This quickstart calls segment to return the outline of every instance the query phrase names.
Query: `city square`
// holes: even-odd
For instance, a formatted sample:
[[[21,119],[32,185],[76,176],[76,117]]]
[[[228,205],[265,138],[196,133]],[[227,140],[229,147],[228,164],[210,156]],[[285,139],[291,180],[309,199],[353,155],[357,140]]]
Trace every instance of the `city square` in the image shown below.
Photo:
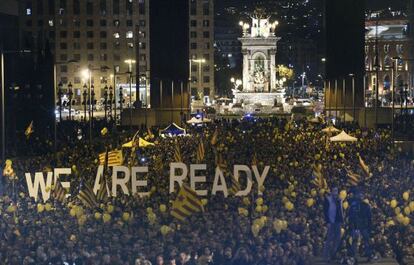
[[[200,265],[270,265],[369,264],[414,265],[414,0],[358,0],[222,0],[2,0],[0,4],[1,100],[0,213],[0,264],[49,265],[109,264]]]

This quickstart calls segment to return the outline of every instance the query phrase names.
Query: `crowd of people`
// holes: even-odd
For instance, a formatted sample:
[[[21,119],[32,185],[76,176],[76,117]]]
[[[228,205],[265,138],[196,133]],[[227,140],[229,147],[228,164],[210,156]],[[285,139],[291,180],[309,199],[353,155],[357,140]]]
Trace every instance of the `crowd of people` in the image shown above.
[[[96,136],[91,143],[75,123],[63,130],[68,134],[60,138],[57,153],[46,151],[42,154],[37,154],[42,146],[52,146],[52,141],[34,133],[27,141],[27,157],[12,158],[16,181],[3,176],[2,196],[0,200],[0,260],[2,264],[97,264],[156,264],[205,265],[210,264],[233,265],[311,265],[315,257],[326,256],[326,240],[337,244],[327,258],[339,259],[369,252],[368,256],[396,258],[402,264],[409,257],[414,255],[414,233],[410,205],[414,207],[414,164],[410,157],[392,144],[389,130],[372,130],[349,126],[344,129],[359,141],[351,143],[334,143],[327,140],[328,135],[321,131],[326,125],[272,118],[268,119],[217,121],[202,127],[188,128],[187,136],[161,137],[154,128],[149,134],[147,129],[139,131],[140,136],[156,144],[151,147],[124,151],[125,165],[142,164],[149,166],[147,177],[150,196],[144,197],[122,195],[103,202],[96,209],[86,207],[75,197],[81,186],[94,181],[99,161],[98,157],[106,148],[115,149],[132,139],[134,132],[111,128],[106,136]],[[224,196],[220,193],[202,198],[205,212],[195,213],[182,222],[168,214],[177,193],[169,194],[169,163],[175,161],[174,151],[179,145],[184,164],[196,163],[198,144],[204,142],[207,183],[200,184],[200,188],[210,189],[213,181],[217,155],[220,154],[229,171],[234,164],[256,165],[262,170],[267,164],[271,169],[262,187],[253,186],[251,193],[246,197]],[[72,167],[70,198],[61,203],[52,199],[46,202],[36,201],[28,196],[25,172],[49,171],[56,167]],[[362,199],[371,212],[369,227],[364,230],[363,244],[358,248],[352,216],[349,212],[354,199]],[[362,177],[356,188],[349,185],[348,176],[350,171],[363,176],[359,163],[359,157],[363,158],[371,173],[370,177]],[[315,186],[313,180],[314,165],[319,165],[329,188]],[[343,208],[343,216],[330,216],[329,195],[340,199],[336,212]],[[328,229],[340,233],[340,238],[327,240]],[[340,224],[334,229],[329,220]],[[245,186],[245,180],[241,177],[240,185]],[[217,142],[210,141],[217,134]],[[98,132],[102,129],[95,125]]]

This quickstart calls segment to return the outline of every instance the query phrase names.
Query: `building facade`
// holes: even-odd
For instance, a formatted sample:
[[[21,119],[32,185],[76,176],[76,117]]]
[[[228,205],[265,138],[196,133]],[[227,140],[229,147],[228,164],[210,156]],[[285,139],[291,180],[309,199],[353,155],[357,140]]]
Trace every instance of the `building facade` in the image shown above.
[[[391,103],[392,90],[395,86],[395,97],[397,104],[407,91],[412,97],[412,77],[413,63],[411,49],[413,40],[409,37],[409,33],[408,29],[409,21],[403,12],[395,12],[383,17],[379,14],[375,14],[368,18],[366,22],[365,64],[367,77],[366,80],[367,100],[372,103],[376,95],[376,89],[378,85],[379,100],[383,106]]]
[[[148,81],[150,77],[149,28],[149,0],[95,0],[26,0],[19,2],[20,37],[23,48],[31,49],[35,52],[41,50],[45,47],[49,47],[54,57],[56,69],[56,82],[63,85],[63,97],[67,92],[70,83],[73,87],[75,105],[80,105],[83,99],[83,91],[89,83],[94,86],[95,98],[98,102],[102,100],[106,87],[116,87],[115,95],[119,96],[119,88],[122,87],[126,104],[140,100],[143,105],[149,105],[149,94]],[[140,80],[139,93],[136,88],[136,79]],[[87,68],[90,74],[84,75]]]
[[[215,91],[214,68],[215,70],[214,55],[214,0],[189,0],[189,32],[190,36],[189,41],[189,54],[191,82],[190,87],[193,102],[197,102],[205,104],[209,103],[214,99]]]

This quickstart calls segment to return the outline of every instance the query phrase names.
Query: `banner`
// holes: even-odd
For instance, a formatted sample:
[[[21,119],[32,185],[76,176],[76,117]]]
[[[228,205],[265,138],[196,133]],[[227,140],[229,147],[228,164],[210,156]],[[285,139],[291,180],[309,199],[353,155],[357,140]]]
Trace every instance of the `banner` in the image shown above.
[[[175,162],[170,164],[169,177],[169,194],[177,192],[184,183],[188,183],[191,189],[195,191],[198,196],[214,195],[221,193],[226,197],[228,196],[232,186],[232,182],[238,182],[239,186],[235,196],[247,196],[251,191],[253,186],[264,187],[265,181],[271,166],[264,166],[262,171],[255,165],[250,166],[244,165],[234,165],[231,172],[232,176],[226,179],[222,169],[218,166],[215,167],[215,172],[213,182],[207,183],[206,173],[207,169],[207,164],[195,164],[187,165],[181,162]],[[151,188],[148,187],[148,183],[146,176],[149,171],[148,166],[139,166],[130,168],[126,166],[113,166],[111,179],[109,189],[109,195],[113,197],[124,195],[128,195],[149,196]],[[40,197],[43,201],[49,200],[51,195],[51,187],[59,181],[63,188],[69,191],[71,185],[70,178],[72,174],[72,168],[56,168],[51,172],[45,172],[25,173],[26,182],[29,196],[38,201]],[[94,182],[93,191],[96,195],[102,187],[103,181],[104,165],[99,165]],[[257,191],[259,195],[262,195],[262,189],[258,187]],[[209,189],[206,189],[207,184],[211,185]],[[61,179],[65,175],[65,182]],[[70,197],[70,192],[65,196]]]

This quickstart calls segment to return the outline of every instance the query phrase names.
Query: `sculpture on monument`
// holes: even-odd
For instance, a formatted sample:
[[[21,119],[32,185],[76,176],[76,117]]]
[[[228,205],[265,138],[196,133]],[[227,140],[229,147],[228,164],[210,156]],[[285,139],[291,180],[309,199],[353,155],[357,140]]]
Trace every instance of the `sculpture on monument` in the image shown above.
[[[249,105],[254,106],[266,106],[271,107],[275,106],[275,102],[284,103],[284,90],[280,88],[279,82],[276,77],[277,69],[276,58],[277,44],[280,38],[276,36],[275,31],[278,24],[277,21],[271,22],[270,18],[265,15],[263,10],[257,9],[251,17],[251,23],[240,22],[243,32],[243,36],[238,39],[242,42],[243,65],[243,72],[242,87],[241,91],[237,90],[233,90],[236,103],[243,103],[247,109]]]

